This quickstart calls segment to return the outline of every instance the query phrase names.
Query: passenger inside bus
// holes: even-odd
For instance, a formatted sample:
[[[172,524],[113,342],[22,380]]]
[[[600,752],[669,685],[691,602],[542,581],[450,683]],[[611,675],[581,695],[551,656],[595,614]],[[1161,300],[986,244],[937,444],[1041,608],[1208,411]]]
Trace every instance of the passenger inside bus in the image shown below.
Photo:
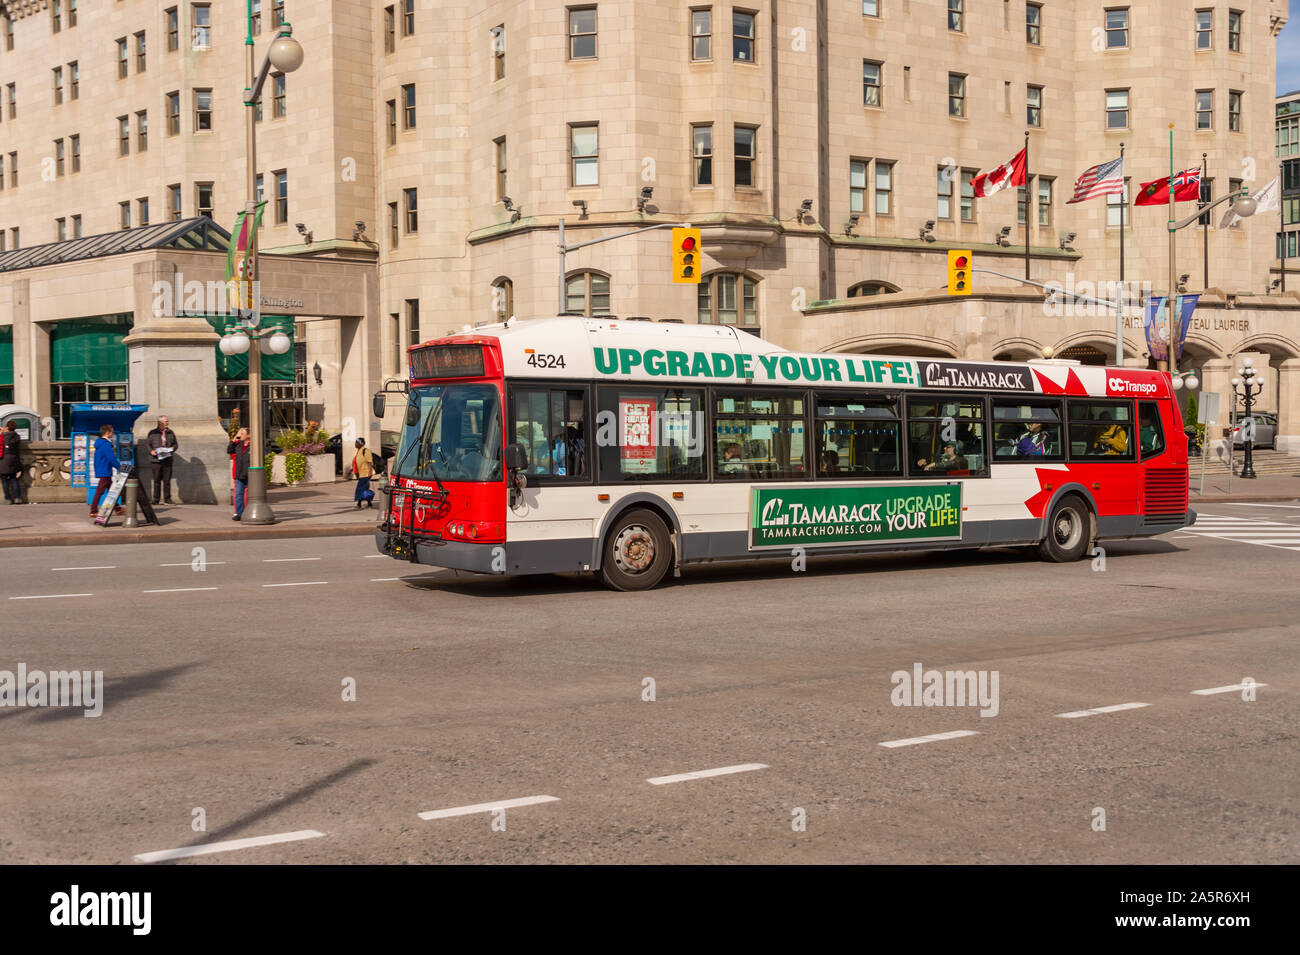
[[[1126,453],[1128,440],[1127,428],[1119,423],[1111,423],[1100,428],[1093,444],[1092,453],[1111,455],[1121,455]],[[1097,419],[1102,422],[1110,422],[1110,411],[1102,410]]]
[[[731,475],[746,475],[748,470],[743,460],[743,450],[740,444],[735,442],[728,442],[721,446],[718,458],[720,472]]]
[[[942,453],[931,460],[923,458],[917,461],[917,466],[927,471],[953,472],[958,471],[970,471],[969,462],[965,456],[957,453],[957,447],[956,442],[950,441],[943,444]]]

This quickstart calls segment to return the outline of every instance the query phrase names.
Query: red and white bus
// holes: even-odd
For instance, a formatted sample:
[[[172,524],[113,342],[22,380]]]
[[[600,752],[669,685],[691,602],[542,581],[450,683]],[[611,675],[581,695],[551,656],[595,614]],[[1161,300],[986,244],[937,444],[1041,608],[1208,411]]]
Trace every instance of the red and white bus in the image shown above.
[[[732,327],[563,317],[509,322],[410,348],[410,387],[398,452],[392,460],[386,517],[376,538],[380,552],[402,560],[489,574],[594,572],[616,590],[644,590],[694,562],[826,554],[1034,545],[1048,561],[1078,560],[1093,541],[1151,536],[1189,526],[1187,453],[1181,417],[1166,373],[1043,360],[1019,363],[791,352]]]

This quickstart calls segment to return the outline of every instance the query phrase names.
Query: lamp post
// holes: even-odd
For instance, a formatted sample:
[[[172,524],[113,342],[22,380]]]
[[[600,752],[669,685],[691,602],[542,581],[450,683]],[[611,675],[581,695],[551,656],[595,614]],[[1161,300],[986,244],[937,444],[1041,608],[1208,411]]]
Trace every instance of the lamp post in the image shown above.
[[[1253,360],[1248,357],[1243,359],[1242,366],[1238,371],[1238,376],[1231,379],[1235,399],[1245,408],[1241,426],[1243,433],[1244,457],[1242,477],[1253,479],[1257,476],[1253,468],[1253,444],[1255,424],[1252,414],[1253,401],[1263,390],[1265,382],[1262,373],[1253,368]]]
[[[280,25],[258,71],[254,71],[253,0],[246,0],[247,24],[246,47],[247,83],[243,97],[246,113],[246,178],[247,198],[244,216],[250,227],[244,274],[249,295],[241,304],[251,312],[245,319],[246,328],[222,340],[221,346],[226,355],[247,352],[251,340],[257,339],[263,347],[269,346],[273,353],[284,353],[290,341],[279,329],[260,331],[260,295],[253,291],[257,286],[256,250],[257,244],[256,229],[251,227],[256,220],[256,110],[263,87],[272,67],[284,73],[295,71],[302,63],[304,55],[301,45],[292,38],[292,27],[287,23]],[[251,351],[248,371],[249,401],[250,460],[248,490],[248,502],[242,521],[249,524],[272,524],[275,518],[266,497],[266,477],[263,459],[261,352],[260,347]],[[277,331],[284,342],[284,348],[274,352]]]

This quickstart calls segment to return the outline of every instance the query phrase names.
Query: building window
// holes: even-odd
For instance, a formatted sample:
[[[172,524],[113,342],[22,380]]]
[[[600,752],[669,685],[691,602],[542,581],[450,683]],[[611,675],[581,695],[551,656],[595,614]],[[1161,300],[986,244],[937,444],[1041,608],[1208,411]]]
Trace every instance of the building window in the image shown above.
[[[597,52],[597,30],[596,7],[568,8],[569,30],[569,47],[570,59],[596,58]]]
[[[62,5],[61,0],[51,0],[52,33],[57,33],[61,31],[62,25]]]
[[[168,186],[168,206],[171,220],[178,220],[183,217],[181,184],[173,184]]]
[[[713,186],[712,169],[713,148],[712,143],[712,125],[697,125],[692,127],[693,186]]]
[[[66,219],[62,217],[55,219],[56,225],[56,241],[65,241],[67,238]]]
[[[953,117],[964,118],[966,114],[966,74],[948,73],[948,114]]]
[[[695,61],[711,60],[711,8],[704,8],[691,10],[692,38],[691,59]]]
[[[1300,153],[1300,116],[1294,116],[1289,118],[1277,121],[1276,130],[1276,156],[1283,157]]]
[[[868,160],[850,160],[849,187],[849,209],[851,213],[864,213],[866,200]]]
[[[118,132],[119,144],[119,155],[124,156],[129,155],[130,149],[130,140],[129,117],[125,116],[119,116],[117,120],[119,128]]]
[[[196,191],[196,215],[213,218],[214,208],[214,184],[210,182],[195,183]]]
[[[286,77],[284,73],[272,73],[273,117],[282,118],[287,115],[286,94]]]
[[[1107,227],[1116,228],[1128,225],[1128,195],[1129,181],[1126,176],[1123,183],[1123,192],[1119,194],[1110,194],[1106,195],[1107,215]]]
[[[758,322],[756,294],[756,281],[743,274],[720,272],[704,277],[699,285],[697,318],[700,323],[756,326]]]
[[[1043,87],[1030,85],[1027,88],[1027,124],[1031,127],[1041,127],[1042,123],[1043,93]]]
[[[570,126],[571,150],[571,187],[598,185],[598,125]]]
[[[78,61],[73,61],[68,64],[69,78],[69,96],[71,100],[77,100],[79,97],[79,66]]]
[[[1213,9],[1197,9],[1195,13],[1195,50],[1208,50],[1212,48],[1213,15]]]
[[[403,5],[402,26],[402,36],[407,37],[415,35],[415,0],[402,0]],[[278,0],[280,6],[283,7],[283,0]]]
[[[937,203],[937,218],[944,220],[949,220],[953,218],[952,205],[952,197],[953,193],[952,184],[953,180],[950,171],[950,167],[940,166],[937,171],[936,189]]]
[[[733,60],[749,62],[754,61],[756,35],[755,31],[756,13],[739,10],[733,10]]]
[[[403,190],[405,207],[405,231],[409,234],[418,233],[418,190],[414,188],[407,188]]]
[[[1229,113],[1229,131],[1234,132],[1241,132],[1242,94],[1240,91],[1229,91],[1228,107]]]
[[[1038,226],[1046,228],[1052,225],[1054,178],[1040,176],[1037,180],[1038,208]]]
[[[569,276],[566,280],[566,312],[590,316],[610,314],[610,280],[608,276],[594,272],[588,271]]]
[[[1234,10],[1230,10],[1228,16],[1228,49],[1232,52],[1241,52],[1242,19],[1243,15],[1241,11]]]
[[[508,195],[507,186],[507,142],[506,137],[498,137],[494,142],[496,162],[496,184],[495,199],[499,202]]]
[[[386,108],[387,146],[394,146],[397,141],[397,111],[396,100],[387,100]]]
[[[756,139],[757,129],[753,127],[736,126],[734,130],[734,186],[757,188],[757,180],[755,171],[756,161]]]
[[[388,203],[390,249],[396,249],[399,244],[399,225],[398,202]]]
[[[1119,8],[1109,8],[1104,11],[1104,19],[1107,49],[1128,48],[1129,18],[1129,8],[1124,6]]]
[[[892,172],[895,162],[876,159],[875,164],[875,207],[877,216],[887,216],[892,215]]]
[[[385,53],[392,54],[395,50],[396,26],[396,15],[394,6],[388,6],[384,8],[384,45]]]
[[[1196,130],[1207,130],[1212,129],[1213,113],[1213,90],[1197,90],[1196,95]]]
[[[948,30],[952,32],[964,32],[964,0],[947,0],[948,14]]]
[[[56,177],[60,177],[64,175],[65,169],[65,142],[63,138],[54,140],[54,146],[56,170]]]
[[[136,114],[137,130],[137,152],[147,151],[148,145],[148,128],[147,111],[138,111]]]
[[[1300,197],[1295,198],[1287,198],[1282,200],[1282,220],[1285,225],[1290,225],[1300,223]],[[1238,186],[1238,193],[1240,190],[1240,186]]]
[[[287,170],[274,170],[272,173],[275,183],[275,224],[285,224],[288,219],[288,191]]]
[[[71,173],[78,173],[81,169],[81,159],[80,138],[79,134],[74,134],[70,136]]]
[[[491,309],[494,315],[504,319],[514,314],[513,291],[513,283],[511,279],[503,277],[496,280],[492,285],[492,302]]]
[[[882,94],[882,80],[883,64],[876,61],[863,60],[863,102],[866,107],[883,107]]]
[[[14,19],[7,13],[4,18],[5,22],[5,45],[7,51],[14,51]]]
[[[1041,45],[1042,14],[1042,5],[1037,3],[1026,3],[1026,40],[1029,45]]]
[[[403,110],[403,130],[416,129],[416,101],[415,84],[406,84],[401,87]]]
[[[262,17],[261,10],[261,0],[251,0],[251,27],[253,35],[260,35],[261,31],[261,21]]]
[[[263,174],[259,173],[255,175],[254,186],[254,199],[258,204],[264,200],[264,179]],[[259,228],[262,226],[259,222]]]
[[[1293,231],[1284,233],[1277,233],[1277,258],[1292,258],[1297,257],[1300,250],[1300,242],[1300,232]],[[15,240],[14,248],[18,247]]]
[[[195,110],[194,127],[194,132],[211,131],[213,127],[212,120],[212,89],[195,89],[194,94],[194,106]]]
[[[1198,197],[1199,205],[1206,205],[1213,201],[1213,177],[1202,176],[1199,184]],[[1209,225],[1211,222],[1211,213],[1207,212],[1198,217],[1197,222],[1202,225]]]
[[[1022,226],[1025,225],[1027,212],[1026,205],[1027,190],[1026,186],[1017,187],[1017,224]]]
[[[206,50],[210,48],[211,34],[211,12],[209,4],[191,4],[192,39],[192,50]]]
[[[135,34],[135,44],[136,52],[135,56],[137,73],[145,72],[147,67],[146,52],[146,34],[143,30]]]
[[[131,213],[129,201],[119,202],[119,227],[123,230],[131,229]]]
[[[82,216],[77,214],[72,216],[73,232],[72,238],[81,238],[83,234],[82,227]]]
[[[879,0],[862,0],[862,12],[864,16],[875,17],[880,17]]]
[[[506,31],[504,24],[499,24],[491,30],[492,40],[493,77],[494,81],[503,79],[505,75]]]
[[[10,186],[15,188],[18,184],[18,153],[14,151],[9,152],[10,168]],[[18,246],[15,241],[15,248]]]
[[[174,91],[167,94],[165,98],[166,110],[167,136],[179,135],[181,123],[179,91]]]
[[[962,169],[960,173],[960,201],[961,221],[965,223],[972,223],[976,221],[976,210],[975,197],[973,189],[973,179],[978,174],[978,170]]]
[[[12,120],[16,118],[16,83],[10,83],[7,85],[9,108],[9,119]]]
[[[891,294],[901,291],[898,287],[884,281],[867,281],[855,284],[847,290],[846,297],[858,297],[882,294]]]
[[[77,26],[77,0],[68,0],[68,24],[69,28]]]
[[[64,88],[63,83],[63,67],[57,67],[53,69],[53,79],[54,101],[55,105],[59,105],[63,103]]]
[[[277,28],[281,26],[285,23],[285,0],[273,0],[272,9],[272,27]]]
[[[1126,129],[1129,125],[1129,90],[1124,89],[1120,90],[1105,90],[1106,129]]]
[[[149,225],[149,199],[146,197],[137,199],[138,222],[141,227]]]
[[[407,322],[407,342],[412,346],[420,343],[419,313],[419,299],[407,299],[405,303]]]

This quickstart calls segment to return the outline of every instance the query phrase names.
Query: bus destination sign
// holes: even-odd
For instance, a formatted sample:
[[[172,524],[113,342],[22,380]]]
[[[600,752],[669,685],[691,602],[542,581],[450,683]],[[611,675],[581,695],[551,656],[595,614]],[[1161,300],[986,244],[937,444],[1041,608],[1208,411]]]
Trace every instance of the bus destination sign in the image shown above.
[[[749,549],[819,546],[919,540],[961,540],[961,487],[960,483],[930,485],[843,487],[754,487],[751,492]]]
[[[456,344],[427,346],[411,350],[411,375],[413,379],[460,377],[478,377],[484,374],[483,347],[476,344]]]

